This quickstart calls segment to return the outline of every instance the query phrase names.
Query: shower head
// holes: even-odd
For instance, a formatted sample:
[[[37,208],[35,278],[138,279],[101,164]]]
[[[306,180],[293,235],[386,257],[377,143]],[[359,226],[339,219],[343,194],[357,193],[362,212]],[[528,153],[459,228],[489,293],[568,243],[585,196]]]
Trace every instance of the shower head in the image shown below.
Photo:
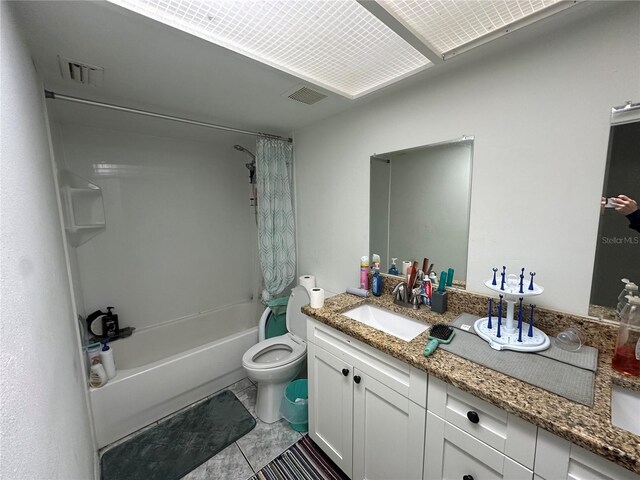
[[[234,144],[234,149],[244,152],[247,154],[255,161],[255,155],[249,151],[249,150],[244,147],[240,145],[236,144],[235,146]]]
[[[253,160],[249,163],[244,164],[249,171],[250,179],[250,184],[255,184],[256,160],[255,155],[248,150],[244,147],[240,145],[236,144],[233,148],[239,151],[244,152],[249,155]]]

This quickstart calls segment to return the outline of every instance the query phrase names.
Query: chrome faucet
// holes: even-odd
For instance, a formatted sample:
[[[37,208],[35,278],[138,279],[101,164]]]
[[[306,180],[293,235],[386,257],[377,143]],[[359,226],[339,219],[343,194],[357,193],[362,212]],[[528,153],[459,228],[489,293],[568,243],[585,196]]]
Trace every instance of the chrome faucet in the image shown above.
[[[392,292],[394,299],[394,303],[399,305],[408,307],[409,306],[416,310],[420,308],[420,304],[421,290],[419,287],[410,290],[406,282],[402,281],[395,286]]]

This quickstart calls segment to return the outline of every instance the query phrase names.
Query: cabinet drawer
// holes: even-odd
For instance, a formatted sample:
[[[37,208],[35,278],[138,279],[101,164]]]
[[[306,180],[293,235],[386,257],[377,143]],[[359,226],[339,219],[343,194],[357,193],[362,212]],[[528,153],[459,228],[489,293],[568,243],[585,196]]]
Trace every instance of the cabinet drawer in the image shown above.
[[[347,335],[312,319],[307,319],[307,341],[322,348],[366,374],[386,385],[415,403],[426,408],[427,386],[427,377],[426,373],[403,362]]]
[[[471,480],[503,479],[512,480],[532,480],[533,472],[496,450],[430,412],[427,412],[426,445],[424,473],[424,480],[460,479]]]
[[[536,426],[504,411],[457,388],[431,376],[428,388],[428,410],[455,426],[472,435],[498,451],[512,458],[528,468],[533,469],[535,453],[537,430]]]

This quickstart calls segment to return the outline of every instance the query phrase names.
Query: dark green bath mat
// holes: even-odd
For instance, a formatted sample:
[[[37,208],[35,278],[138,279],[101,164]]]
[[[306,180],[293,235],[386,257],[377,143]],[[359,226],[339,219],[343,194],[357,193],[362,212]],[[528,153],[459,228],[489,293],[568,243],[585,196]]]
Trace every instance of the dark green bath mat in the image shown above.
[[[227,390],[147,430],[125,442],[110,449],[101,458],[101,480],[175,480],[179,479],[243,436],[255,427],[256,421],[232,392]]]

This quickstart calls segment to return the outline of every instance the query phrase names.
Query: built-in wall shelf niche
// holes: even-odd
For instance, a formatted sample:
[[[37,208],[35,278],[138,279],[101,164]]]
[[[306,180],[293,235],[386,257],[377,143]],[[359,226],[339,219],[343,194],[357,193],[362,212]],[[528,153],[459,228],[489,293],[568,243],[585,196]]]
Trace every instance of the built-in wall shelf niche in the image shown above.
[[[100,187],[81,177],[68,171],[61,171],[60,176],[60,192],[63,206],[67,236],[71,245],[78,246],[88,241],[106,228],[105,213],[102,192]]]

